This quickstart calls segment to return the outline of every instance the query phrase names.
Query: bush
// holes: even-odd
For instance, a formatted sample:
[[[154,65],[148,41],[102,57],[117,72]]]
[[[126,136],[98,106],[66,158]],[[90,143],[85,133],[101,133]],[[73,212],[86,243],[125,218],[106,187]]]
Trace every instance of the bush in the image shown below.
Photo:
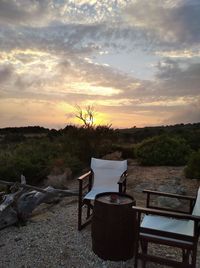
[[[59,165],[59,169],[71,168],[73,175],[78,174],[84,167],[89,165],[91,157],[101,157],[111,152],[113,143],[117,138],[115,131],[108,126],[99,126],[95,128],[86,128],[82,127],[78,128],[74,126],[66,126],[66,128],[62,130],[52,130],[47,133],[49,135],[37,137],[28,137],[23,140],[15,138],[10,139],[8,143],[0,143],[0,178],[8,180],[16,180],[16,178],[20,178],[20,174],[24,174],[27,178],[27,183],[36,184],[43,180],[51,172],[55,165]]]
[[[139,161],[142,165],[148,165],[152,166],[159,165],[165,165],[178,166],[186,164],[186,163],[191,152],[191,149],[189,145],[187,145],[184,139],[176,137],[170,137],[166,135],[160,135],[162,136],[158,136],[148,139],[145,140],[137,146],[136,153],[136,155]]]
[[[127,158],[131,158],[134,159],[135,157],[135,149],[133,145],[131,143],[129,146],[125,145],[117,144],[113,144],[112,147],[112,151],[120,151],[122,154],[122,158],[127,159]]]
[[[32,140],[24,143],[20,143],[16,145],[9,146],[3,150],[1,150],[0,157],[0,178],[15,181],[22,173],[27,178],[27,182],[33,184],[37,184],[47,176],[51,170],[54,162],[61,157],[64,166],[71,168],[72,172],[76,173],[82,168],[82,164],[77,157],[72,155],[64,150],[64,148],[61,144],[54,142],[49,142],[48,139],[42,139],[38,141]]]
[[[187,178],[196,179],[200,179],[200,150],[196,151],[198,152],[193,152],[190,157],[187,165],[185,169],[185,174]]]

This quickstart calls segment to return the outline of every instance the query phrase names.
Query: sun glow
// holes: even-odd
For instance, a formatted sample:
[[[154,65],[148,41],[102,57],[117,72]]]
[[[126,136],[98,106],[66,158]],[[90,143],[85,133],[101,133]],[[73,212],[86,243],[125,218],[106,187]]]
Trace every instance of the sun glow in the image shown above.
[[[80,91],[83,94],[92,95],[109,96],[115,95],[120,93],[121,91],[121,90],[111,87],[106,87],[95,85],[88,83],[81,83],[73,82],[75,83],[71,83],[70,87],[71,89],[70,91],[74,93],[79,93],[80,95]]]

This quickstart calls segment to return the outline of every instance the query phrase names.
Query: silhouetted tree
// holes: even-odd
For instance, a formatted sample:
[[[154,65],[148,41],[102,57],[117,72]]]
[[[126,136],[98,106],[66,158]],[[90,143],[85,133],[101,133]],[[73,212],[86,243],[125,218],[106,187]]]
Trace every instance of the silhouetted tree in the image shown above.
[[[94,117],[95,111],[93,106],[88,105],[85,109],[84,111],[80,106],[77,105],[76,108],[77,111],[76,116],[79,120],[80,119],[86,128],[90,128],[93,127],[94,123]]]

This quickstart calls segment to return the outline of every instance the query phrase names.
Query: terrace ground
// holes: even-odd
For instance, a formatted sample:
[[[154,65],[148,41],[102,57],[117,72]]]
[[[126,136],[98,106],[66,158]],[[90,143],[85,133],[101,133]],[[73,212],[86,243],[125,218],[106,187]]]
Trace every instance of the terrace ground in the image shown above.
[[[77,226],[77,197],[66,197],[59,203],[55,205],[40,205],[34,212],[32,217],[28,222],[26,226],[19,227],[13,226],[0,231],[0,267],[5,268],[26,268],[39,268],[48,267],[57,268],[62,267],[73,268],[108,268],[133,267],[134,259],[131,259],[125,262],[118,262],[104,261],[97,257],[92,251],[91,230],[91,226],[87,226],[84,230],[78,233]],[[190,195],[195,195],[200,184],[200,181],[187,179],[184,176],[183,167],[139,167],[136,162],[130,161],[129,163],[127,192],[135,197],[137,205],[143,206],[145,203],[145,196],[142,192],[143,188],[154,189],[158,189],[161,187],[168,187],[176,185]],[[161,255],[171,258],[177,258],[179,252],[163,247],[152,247],[151,250],[156,252]],[[69,189],[74,189],[78,187],[76,179],[69,182]],[[198,252],[197,267],[200,267],[200,245],[199,243]],[[151,263],[147,267],[151,268],[164,266]]]

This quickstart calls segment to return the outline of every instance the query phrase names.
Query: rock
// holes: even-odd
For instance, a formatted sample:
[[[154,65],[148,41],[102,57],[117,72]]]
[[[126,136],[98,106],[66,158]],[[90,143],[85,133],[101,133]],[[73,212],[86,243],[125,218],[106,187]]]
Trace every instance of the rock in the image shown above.
[[[70,168],[66,168],[64,172],[60,174],[59,175],[59,171],[55,168],[54,168],[51,174],[46,177],[48,178],[45,183],[46,185],[61,189],[67,189],[68,187],[68,182],[71,178],[72,176],[72,172]]]
[[[20,237],[15,237],[14,241],[17,242],[23,239]]]
[[[102,157],[102,159],[109,160],[121,160],[122,153],[118,151],[111,153],[106,155]]]
[[[178,178],[166,178],[167,182],[167,183],[158,187],[158,191],[177,194],[183,195],[186,194],[186,189],[180,183],[180,179]],[[181,201],[180,200],[176,198],[172,198],[160,196],[160,197],[157,198],[157,203],[159,206],[172,208],[174,209],[180,206],[181,205]]]
[[[158,206],[172,208],[174,209],[180,206],[181,204],[181,202],[176,198],[170,198],[161,196],[157,198],[157,202]]]
[[[135,190],[137,192],[142,192],[144,189],[153,190],[154,188],[152,184],[153,183],[147,182],[143,182],[139,184],[135,187],[134,191]]]
[[[158,191],[172,193],[183,195],[186,194],[186,190],[184,186],[181,185],[180,180],[179,178],[166,178],[167,183],[158,187]]]

